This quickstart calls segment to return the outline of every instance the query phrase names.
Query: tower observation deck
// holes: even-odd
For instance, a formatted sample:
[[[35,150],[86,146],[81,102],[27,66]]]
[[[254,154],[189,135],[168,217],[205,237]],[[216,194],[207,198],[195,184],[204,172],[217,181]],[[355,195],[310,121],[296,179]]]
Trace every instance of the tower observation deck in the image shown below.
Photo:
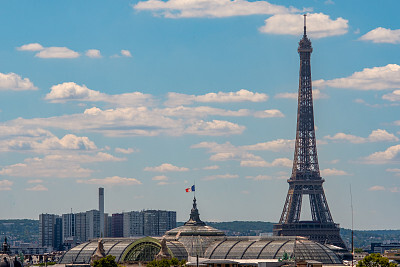
[[[273,229],[274,235],[281,236],[303,236],[323,244],[330,244],[345,248],[346,246],[341,238],[340,233],[339,225],[334,223],[328,205],[322,185],[324,181],[320,174],[317,153],[314,120],[310,57],[313,50],[309,39],[306,32],[306,15],[304,15],[304,33],[302,38],[299,43],[298,52],[300,56],[300,62],[298,100],[297,125],[293,167],[291,177],[287,180],[289,184],[289,188],[281,217],[278,224],[275,224]],[[301,212],[303,195],[309,195],[312,221],[301,221],[300,216]]]

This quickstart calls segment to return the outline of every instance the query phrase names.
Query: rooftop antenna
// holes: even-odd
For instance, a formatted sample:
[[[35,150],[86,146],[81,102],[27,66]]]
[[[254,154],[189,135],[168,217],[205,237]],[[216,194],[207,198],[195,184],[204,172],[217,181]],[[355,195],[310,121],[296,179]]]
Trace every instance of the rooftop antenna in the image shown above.
[[[304,36],[306,36],[306,18],[307,14],[302,15],[304,16]]]

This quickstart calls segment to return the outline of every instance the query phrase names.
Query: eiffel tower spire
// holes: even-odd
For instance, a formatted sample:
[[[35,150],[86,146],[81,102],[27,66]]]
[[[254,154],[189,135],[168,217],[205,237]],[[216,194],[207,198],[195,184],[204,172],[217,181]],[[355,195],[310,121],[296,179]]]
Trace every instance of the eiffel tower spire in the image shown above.
[[[331,215],[322,185],[324,181],[320,175],[317,152],[314,122],[310,57],[313,50],[310,41],[307,36],[306,27],[306,15],[304,15],[304,33],[302,38],[299,43],[298,51],[300,58],[300,62],[298,100],[297,123],[295,148],[292,172],[290,179],[288,178],[289,188],[281,217],[278,224],[274,225],[274,234],[286,236],[293,235],[304,236],[321,243],[328,243],[342,247],[346,247],[340,236],[338,225],[334,223]],[[312,221],[300,221],[303,195],[308,195],[310,202]]]

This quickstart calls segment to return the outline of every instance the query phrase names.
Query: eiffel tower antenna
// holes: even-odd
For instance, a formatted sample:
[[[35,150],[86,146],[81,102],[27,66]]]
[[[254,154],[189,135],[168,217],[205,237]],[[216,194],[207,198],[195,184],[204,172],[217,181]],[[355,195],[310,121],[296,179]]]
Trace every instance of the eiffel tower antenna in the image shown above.
[[[291,177],[288,180],[289,188],[281,216],[278,224],[274,225],[274,235],[283,236],[303,236],[323,244],[327,243],[341,247],[347,248],[340,236],[339,229],[339,225],[334,223],[328,206],[323,187],[324,180],[320,174],[317,153],[314,119],[310,57],[313,50],[311,43],[306,34],[306,14],[304,14],[304,34],[299,43],[298,51],[300,58],[300,63],[297,119],[296,138],[293,165]],[[312,221],[301,221],[300,217],[302,205],[302,200],[304,195],[308,195],[310,203]]]

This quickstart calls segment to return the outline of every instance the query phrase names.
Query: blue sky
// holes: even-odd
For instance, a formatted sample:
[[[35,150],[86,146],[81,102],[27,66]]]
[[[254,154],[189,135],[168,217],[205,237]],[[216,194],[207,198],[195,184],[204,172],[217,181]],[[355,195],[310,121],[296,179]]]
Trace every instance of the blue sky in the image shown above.
[[[398,1],[385,1],[384,5],[375,1],[262,1],[230,0],[44,1],[2,1],[0,21],[3,26],[0,48],[0,199],[3,204],[2,218],[38,218],[39,213],[67,213],[71,209],[76,212],[97,208],[97,187],[105,186],[105,210],[110,213],[146,209],[177,210],[178,221],[188,219],[192,196],[184,190],[195,182],[201,219],[211,221],[256,220],[278,222],[287,192],[293,156],[296,121],[299,60],[297,47],[303,31],[302,13],[308,13],[307,28],[314,50],[311,57],[316,131],[320,167],[326,195],[334,220],[347,228],[351,227],[350,184],[352,188],[355,229],[399,229],[400,214],[396,212],[400,197],[400,26]],[[302,214],[306,220],[310,214],[306,203]]]

